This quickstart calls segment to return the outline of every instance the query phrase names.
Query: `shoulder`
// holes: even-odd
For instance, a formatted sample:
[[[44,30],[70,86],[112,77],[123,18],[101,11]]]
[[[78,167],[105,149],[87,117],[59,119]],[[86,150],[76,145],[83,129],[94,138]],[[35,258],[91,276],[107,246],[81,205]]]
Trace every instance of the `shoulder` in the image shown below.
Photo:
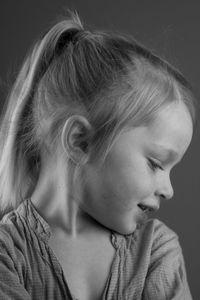
[[[139,226],[136,230],[132,235],[134,242],[132,245],[137,248],[137,250],[143,249],[143,253],[146,253],[152,261],[159,259],[159,256],[163,256],[167,254],[169,256],[170,253],[175,253],[178,255],[181,251],[181,247],[180,247],[178,235],[169,227],[161,221],[157,219],[148,219],[146,222]]]
[[[0,222],[0,248],[2,252],[2,249],[6,250],[10,255],[14,255],[14,252],[21,250],[25,247],[27,238],[28,238],[27,232],[26,223],[21,220],[21,216],[16,212],[18,211],[13,210],[4,216]]]
[[[179,243],[178,235],[164,223],[156,219],[150,219],[137,230],[136,237],[140,243],[140,250],[144,248],[146,249],[144,260],[148,256],[148,265],[145,282],[144,291],[144,299],[188,299],[192,299],[187,280],[185,265],[182,249]]]
[[[15,240],[19,233],[19,228],[17,228],[16,224],[17,224],[16,220],[16,216],[13,211],[4,216],[0,222],[0,247],[7,247]]]
[[[151,266],[156,262],[160,261],[168,263],[169,261],[171,262],[179,260],[180,257],[182,257],[182,250],[179,242],[179,238],[177,234],[173,230],[160,220],[156,219],[150,219],[145,223],[137,230],[135,234],[135,238],[138,242],[140,246],[144,248],[149,255],[150,261]]]
[[[29,280],[30,274],[29,270],[33,270],[31,268],[27,268],[28,264],[26,252],[27,252],[27,245],[26,234],[21,223],[16,211],[12,211],[3,217],[3,218],[0,222],[0,299],[30,299],[30,297],[25,287],[25,286]]]
[[[162,244],[168,241],[172,240],[176,240],[178,239],[178,235],[169,227],[164,223],[161,221],[157,219],[149,219],[137,229],[135,233],[132,234],[143,239],[147,239],[151,244],[152,242],[152,246],[158,246],[158,244]]]

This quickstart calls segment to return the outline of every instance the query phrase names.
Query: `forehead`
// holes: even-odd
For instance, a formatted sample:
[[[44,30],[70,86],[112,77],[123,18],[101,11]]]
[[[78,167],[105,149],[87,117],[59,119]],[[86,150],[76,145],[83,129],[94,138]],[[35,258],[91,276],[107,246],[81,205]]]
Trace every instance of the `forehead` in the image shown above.
[[[191,119],[190,114],[185,106],[181,104],[172,104],[159,110],[153,120],[147,124],[142,125],[137,127],[129,127],[125,128],[122,132],[117,138],[115,142],[112,146],[109,153],[113,152],[113,151],[125,154],[129,157],[135,153],[142,153],[146,155],[149,151],[154,152],[163,157],[163,155],[168,159],[172,160],[177,161],[181,160],[191,141],[193,132],[193,124]]]
[[[157,144],[158,142],[166,148],[171,150],[171,155],[175,151],[182,155],[188,147],[191,141],[193,132],[193,128],[192,119],[188,110],[184,103],[178,102],[179,103],[174,103],[162,108],[163,109],[159,110],[154,120],[148,125],[146,133],[148,139],[150,139],[152,144]]]

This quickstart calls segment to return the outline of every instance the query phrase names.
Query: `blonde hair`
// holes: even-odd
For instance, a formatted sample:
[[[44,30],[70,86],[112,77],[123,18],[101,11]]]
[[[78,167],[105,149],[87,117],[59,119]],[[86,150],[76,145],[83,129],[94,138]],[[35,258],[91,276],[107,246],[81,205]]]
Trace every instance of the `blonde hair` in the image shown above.
[[[25,60],[3,110],[1,117],[0,146],[1,153],[0,160],[0,207],[2,211],[17,207],[26,196],[31,185],[35,179],[36,170],[40,169],[41,158],[40,154],[42,147],[55,150],[59,144],[62,129],[68,117],[74,114],[79,114],[87,118],[94,129],[93,134],[88,138],[92,147],[94,158],[101,157],[105,158],[114,140],[125,126],[136,126],[151,120],[159,109],[166,104],[173,101],[183,101],[187,106],[193,120],[195,123],[195,105],[190,86],[180,73],[163,60],[158,57],[130,37],[116,33],[101,31],[91,31],[85,30],[77,14],[72,13],[70,17],[57,23],[37,42]]]

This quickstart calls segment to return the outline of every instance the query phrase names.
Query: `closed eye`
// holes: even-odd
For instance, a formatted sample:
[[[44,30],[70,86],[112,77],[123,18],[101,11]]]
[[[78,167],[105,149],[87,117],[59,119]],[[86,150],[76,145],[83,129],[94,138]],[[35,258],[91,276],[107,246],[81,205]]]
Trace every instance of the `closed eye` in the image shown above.
[[[160,169],[163,170],[162,166],[152,159],[148,158],[150,159],[148,159],[150,168],[155,171],[156,169]]]

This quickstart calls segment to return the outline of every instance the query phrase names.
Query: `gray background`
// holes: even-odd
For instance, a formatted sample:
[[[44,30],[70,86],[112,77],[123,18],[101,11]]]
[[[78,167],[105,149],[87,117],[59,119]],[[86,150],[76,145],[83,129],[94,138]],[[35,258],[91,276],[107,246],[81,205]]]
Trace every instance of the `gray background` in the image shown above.
[[[24,56],[34,40],[56,20],[68,8],[77,10],[81,18],[85,23],[93,28],[102,29],[113,29],[132,34],[139,40],[147,46],[169,60],[173,64],[180,69],[192,84],[199,100],[199,92],[200,78],[199,74],[200,62],[200,1],[154,0],[112,0],[75,0],[71,1],[63,0],[22,0],[18,1],[2,0],[0,6],[0,100],[2,104]],[[174,198],[167,203],[163,203],[161,210],[155,215],[178,233],[183,250],[187,268],[188,279],[194,299],[199,299],[200,287],[199,281],[200,265],[200,237],[199,233],[200,225],[200,215],[199,178],[200,173],[199,166],[200,134],[199,124],[192,143],[182,163],[176,167],[172,174],[172,181],[175,191]]]

